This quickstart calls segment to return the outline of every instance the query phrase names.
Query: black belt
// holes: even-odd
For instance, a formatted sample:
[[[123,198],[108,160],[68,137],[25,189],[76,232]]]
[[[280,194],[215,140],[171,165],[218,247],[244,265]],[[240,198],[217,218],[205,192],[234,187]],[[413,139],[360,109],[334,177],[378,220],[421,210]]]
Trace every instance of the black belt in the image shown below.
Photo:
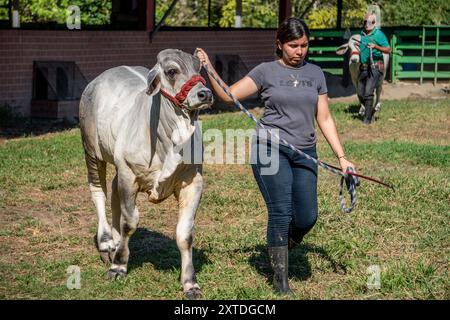
[[[374,63],[374,67],[375,66],[379,69],[384,70],[384,62],[382,61],[375,61]],[[363,70],[367,69],[372,65],[370,64],[361,63],[360,65],[360,69],[364,69]]]

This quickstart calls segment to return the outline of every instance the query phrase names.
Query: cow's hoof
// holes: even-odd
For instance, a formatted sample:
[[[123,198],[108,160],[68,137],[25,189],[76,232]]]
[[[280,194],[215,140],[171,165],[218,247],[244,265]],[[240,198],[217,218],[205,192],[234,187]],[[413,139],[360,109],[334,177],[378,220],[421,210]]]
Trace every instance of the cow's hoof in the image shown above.
[[[112,262],[111,253],[112,252],[106,251],[107,252],[103,251],[104,252],[99,252],[100,256],[101,259],[104,264],[108,264]]]
[[[116,248],[114,247],[109,246],[107,250],[103,250],[99,251],[100,257],[104,264],[108,264],[112,263],[114,256]]]
[[[188,290],[184,292],[185,295],[188,300],[193,300],[200,299],[202,296],[202,292],[200,288],[193,287]]]
[[[99,243],[97,241],[97,237],[95,234],[94,238],[94,242],[97,249],[100,255],[101,260],[104,264],[108,264],[111,263],[117,246],[115,244],[112,239],[107,240]]]
[[[108,270],[106,277],[109,280],[117,280],[126,278],[127,274],[127,273],[125,270],[116,268],[113,268]]]
[[[364,116],[365,112],[365,107],[363,106],[361,106],[358,113],[360,116]]]

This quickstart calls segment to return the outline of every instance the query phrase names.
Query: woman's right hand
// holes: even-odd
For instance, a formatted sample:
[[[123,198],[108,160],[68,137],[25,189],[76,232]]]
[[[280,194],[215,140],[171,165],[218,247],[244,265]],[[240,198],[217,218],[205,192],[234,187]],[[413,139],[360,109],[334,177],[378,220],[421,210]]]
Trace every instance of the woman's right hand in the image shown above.
[[[210,66],[211,64],[211,63],[208,56],[204,50],[200,48],[196,48],[196,55],[199,59],[202,65],[205,65]]]

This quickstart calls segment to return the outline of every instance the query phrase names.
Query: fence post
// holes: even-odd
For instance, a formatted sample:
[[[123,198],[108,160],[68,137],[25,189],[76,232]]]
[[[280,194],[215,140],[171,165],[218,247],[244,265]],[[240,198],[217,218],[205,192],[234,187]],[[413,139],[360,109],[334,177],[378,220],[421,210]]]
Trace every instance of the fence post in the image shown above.
[[[437,81],[437,77],[438,61],[439,51],[440,29],[437,25],[436,30],[436,39],[435,56],[435,60],[434,77],[434,84],[436,87]]]
[[[424,69],[423,71],[424,65],[424,58],[425,48],[425,44],[426,30],[424,25],[422,28],[422,40],[421,57],[421,61],[420,78],[420,84],[424,83],[423,82],[423,75]]]
[[[396,53],[396,45],[397,41],[395,33],[392,35],[391,42],[392,53],[391,66],[391,82],[394,83],[395,83],[396,79]]]

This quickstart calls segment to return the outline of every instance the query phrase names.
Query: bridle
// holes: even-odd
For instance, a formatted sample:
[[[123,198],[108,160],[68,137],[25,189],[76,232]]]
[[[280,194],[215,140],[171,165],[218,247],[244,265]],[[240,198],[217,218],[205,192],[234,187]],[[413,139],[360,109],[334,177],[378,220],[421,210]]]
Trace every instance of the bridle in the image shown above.
[[[352,51],[350,56],[357,55],[358,55],[361,53],[357,50],[353,50],[355,51]],[[353,37],[352,35],[351,40],[354,40],[352,41],[356,42],[360,44],[362,42],[354,38]]]
[[[197,83],[202,83],[204,86],[206,83],[205,79],[202,76],[198,75],[194,75],[184,84],[178,93],[174,96],[170,95],[166,90],[160,89],[162,95],[179,107],[183,109],[189,109],[183,104],[186,99],[190,91]]]

